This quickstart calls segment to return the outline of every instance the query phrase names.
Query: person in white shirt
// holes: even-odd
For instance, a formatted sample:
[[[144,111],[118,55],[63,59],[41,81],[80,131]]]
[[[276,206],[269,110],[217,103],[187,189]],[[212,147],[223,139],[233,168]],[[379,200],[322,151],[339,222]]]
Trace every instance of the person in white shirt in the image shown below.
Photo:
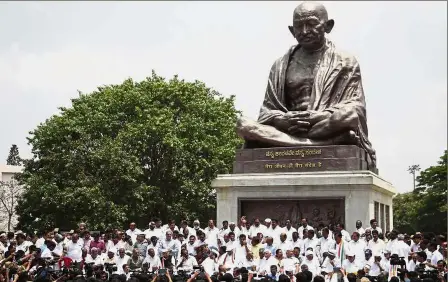
[[[307,266],[309,271],[313,274],[313,277],[317,276],[321,274],[321,269],[318,260],[314,258],[314,252],[312,251],[306,251],[305,255],[306,259],[303,260],[302,265],[302,266],[306,265]]]
[[[416,266],[417,262],[417,252],[415,252],[411,254],[411,258],[407,261],[407,265],[406,268],[409,272],[411,271],[415,271]]]
[[[314,253],[315,253],[315,257],[317,260],[317,255],[319,252],[318,248],[317,247],[319,243],[319,239],[316,237],[313,229],[309,229],[307,234],[308,236],[309,237],[304,240],[304,246],[303,253],[305,253],[308,248],[312,248]]]
[[[362,226],[362,222],[361,220],[357,220],[356,223],[356,231],[361,235],[359,236],[363,236],[364,232],[365,234],[365,230]]]
[[[403,234],[399,234],[396,240],[390,247],[392,254],[396,254],[400,257],[403,257],[408,258],[410,251],[410,246],[403,241],[404,240],[404,236]]]
[[[413,242],[411,245],[411,253],[415,253],[419,251],[420,251],[420,242],[422,238],[420,234],[416,234],[416,235],[411,236],[411,238]]]
[[[284,231],[281,235],[280,233],[280,242],[276,245],[276,249],[281,249],[283,254],[284,258],[286,258],[288,249],[289,250],[292,250],[293,248],[291,242],[292,241],[287,240],[287,235]]]
[[[187,236],[186,239],[188,239],[190,235],[195,235],[196,233],[194,229],[188,226],[188,222],[186,220],[182,220],[180,226],[179,232],[185,236]]]
[[[226,253],[225,253],[219,257],[218,262],[219,266],[223,266],[224,269],[229,273],[233,273],[233,270],[235,266],[235,258],[233,252],[233,246],[228,246],[230,247],[226,248]]]
[[[25,234],[21,233],[18,233],[16,236],[16,252],[20,250],[22,250],[27,256],[29,253],[29,248],[32,244],[33,246],[32,242],[28,241],[26,241],[26,237]]]
[[[261,225],[260,222],[259,218],[256,218],[254,221],[253,225],[250,227],[249,232],[249,239],[253,239],[251,238],[257,236],[258,233],[262,233],[265,237],[267,234],[267,229],[265,225]]]
[[[131,222],[129,228],[126,232],[127,235],[131,237],[132,241],[133,242],[135,243],[137,235],[141,233],[141,229],[140,231],[136,226],[135,222]]]
[[[116,253],[119,251],[114,248],[110,248],[105,256],[103,256],[103,263],[104,265],[109,264],[116,264]]]
[[[81,262],[82,260],[82,253],[83,243],[79,241],[79,235],[76,233],[74,233],[70,242],[66,245],[67,255],[73,262]]]
[[[336,226],[336,230],[342,234],[343,235],[343,239],[347,242],[350,242],[351,241],[351,237],[349,233],[344,229],[345,227],[346,226],[342,223],[338,223]]]
[[[364,252],[366,248],[366,244],[363,240],[359,240],[360,236],[361,235],[357,232],[353,232],[352,237],[352,241],[348,242],[348,247],[349,251],[355,255],[355,261],[360,267],[363,263],[364,257]]]
[[[371,219],[370,222],[370,227],[367,227],[366,230],[368,229],[372,231],[374,230],[378,230],[379,234],[382,234],[383,232],[381,228],[379,226],[378,228],[378,223],[376,219]]]
[[[209,247],[214,247],[218,248],[218,236],[219,232],[218,228],[216,228],[213,220],[209,220],[208,222],[208,226],[209,227],[205,228],[204,233],[206,234],[207,242]]]
[[[250,252],[250,246],[248,246],[246,235],[242,234],[239,237],[239,242],[235,245],[234,246],[234,254],[235,260],[239,261],[243,261],[247,256],[247,253]]]
[[[103,264],[103,260],[99,254],[99,249],[95,247],[91,248],[91,253],[86,256],[85,261],[86,264],[101,265]]]
[[[371,252],[373,253],[382,253],[386,246],[383,240],[379,239],[379,234],[378,230],[373,230],[372,233],[372,237],[373,239],[369,241],[367,248],[373,251]]]
[[[178,260],[177,266],[177,270],[183,270],[187,272],[189,272],[193,271],[193,267],[197,265],[198,265],[197,261],[195,257],[189,255],[187,250],[182,248],[180,257]]]
[[[244,258],[235,258],[235,267],[240,268],[244,267],[250,271],[254,271],[255,270],[257,265],[255,259],[254,261],[253,253],[250,251],[249,250]]]
[[[198,231],[205,232],[204,230],[200,228],[200,221],[198,220],[194,220],[193,225],[193,231],[195,231],[191,234],[196,235],[197,238],[198,235]]]
[[[112,240],[109,240],[106,245],[106,249],[107,251],[112,248],[116,249],[117,251],[121,248],[125,248],[125,243],[122,239],[121,241],[120,235],[116,234],[115,233],[112,237]],[[72,238],[74,236],[73,234]]]
[[[292,234],[295,232],[297,232],[297,229],[293,227],[292,226],[291,222],[290,220],[286,220],[284,230],[285,234],[286,232],[287,238],[288,241],[292,241]]]
[[[329,229],[325,227],[322,230],[322,237],[318,239],[319,241],[318,245],[320,245],[319,252],[318,256],[319,256],[321,262],[322,262],[325,256],[324,254],[329,252],[330,249],[334,249],[336,243],[329,235]]]
[[[334,249],[330,249],[332,250],[327,251],[327,255],[324,260],[322,264],[322,271],[328,273],[330,273],[334,272],[334,268],[341,268],[341,261],[337,258],[336,257],[336,250]]]
[[[129,256],[125,254],[125,250],[124,248],[120,248],[118,251],[119,254],[117,258],[116,256],[117,273],[119,274],[123,274],[123,265],[125,264],[129,265],[130,256]]]
[[[438,261],[443,260],[445,259],[438,249],[438,247],[437,243],[430,243],[428,247],[428,249],[431,253],[430,260],[428,264],[428,266],[433,267],[431,268],[437,269],[437,267]]]
[[[154,271],[160,268],[161,266],[161,261],[159,256],[157,255],[156,254],[154,249],[149,247],[147,252],[148,254],[145,258],[143,262],[143,264],[149,264],[149,269],[152,271]]]
[[[280,241],[280,236],[283,232],[284,234],[284,229],[282,227],[278,226],[278,220],[274,219],[272,219],[271,222],[271,226],[272,227],[268,228],[268,232],[274,240],[274,244],[278,244]]]
[[[211,276],[215,273],[218,272],[218,266],[217,259],[216,259],[219,254],[218,250],[215,248],[211,248],[209,254],[209,255],[201,264],[203,267],[205,272],[210,276]]]
[[[369,274],[371,276],[377,276],[386,271],[383,267],[381,262],[382,260],[381,253],[377,252],[379,253],[373,253],[373,261],[370,265],[370,269]]]
[[[261,260],[260,258],[259,264],[257,269],[257,273],[263,275],[264,275],[270,272],[270,266],[272,265],[276,265],[277,263],[277,261],[269,249],[265,249],[267,250],[264,250],[264,256]]]
[[[299,236],[298,232],[293,232],[292,236],[292,240],[291,244],[293,249],[295,248],[299,248],[300,250],[300,252],[301,254],[303,249],[304,251],[304,243],[303,239],[300,239]]]
[[[314,228],[312,226],[308,225],[307,218],[303,218],[301,221],[301,225],[297,230],[298,234],[300,239],[304,239],[307,237],[304,238],[304,230],[314,230]]]
[[[144,231],[145,235],[145,237],[147,240],[151,240],[149,239],[154,236],[161,240],[162,236],[162,229],[160,228],[157,229],[154,221],[153,221],[149,223],[149,228]]]
[[[178,255],[179,250],[178,247],[178,242],[177,244],[176,240],[172,239],[172,232],[171,230],[167,230],[165,233],[165,239],[159,240],[158,246],[159,250],[159,254],[163,254],[161,250],[165,249],[169,250],[174,257],[177,257]]]
[[[219,229],[218,234],[218,239],[222,241],[225,234],[228,234],[230,232],[229,229],[229,222],[226,220],[225,219],[222,223],[222,227],[223,228]]]
[[[350,273],[355,273],[355,275],[358,271],[359,270],[363,268],[363,266],[358,265],[355,259],[355,254],[348,250],[346,254],[347,255],[347,259],[345,259],[342,263],[342,267],[347,274]]]
[[[283,262],[283,267],[285,272],[291,272],[294,274],[298,273],[299,269],[300,262],[297,258],[293,256],[293,251],[291,250],[287,250],[286,253],[286,258],[283,259],[282,264]]]
[[[243,233],[239,227],[238,228],[234,222],[230,222],[229,225],[229,233],[232,232],[234,233],[236,238],[239,238],[240,233],[241,234],[245,234],[247,237],[247,234]]]

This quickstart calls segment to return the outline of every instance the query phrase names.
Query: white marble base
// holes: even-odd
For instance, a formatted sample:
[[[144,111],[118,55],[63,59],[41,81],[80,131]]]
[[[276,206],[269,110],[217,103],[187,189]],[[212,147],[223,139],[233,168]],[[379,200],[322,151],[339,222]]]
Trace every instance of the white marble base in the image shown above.
[[[346,229],[350,232],[355,231],[355,220],[362,220],[364,228],[369,226],[370,219],[375,218],[374,202],[390,206],[389,220],[390,224],[388,230],[392,230],[393,226],[392,198],[396,193],[395,188],[389,183],[370,171],[350,171],[346,172],[317,172],[273,173],[239,174],[220,175],[213,181],[212,185],[217,191],[217,220],[218,224],[225,220],[238,222],[240,208],[239,204],[242,199],[296,199],[325,198],[342,198],[345,202],[345,221]],[[380,212],[377,218],[380,227],[382,225]],[[382,220],[386,226],[385,213]]]

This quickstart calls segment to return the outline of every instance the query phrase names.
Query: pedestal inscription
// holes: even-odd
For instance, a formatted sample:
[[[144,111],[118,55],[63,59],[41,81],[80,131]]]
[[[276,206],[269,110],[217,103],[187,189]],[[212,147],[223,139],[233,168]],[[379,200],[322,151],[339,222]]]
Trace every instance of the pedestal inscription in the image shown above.
[[[283,148],[285,147],[275,148],[245,149],[237,150],[234,164],[233,173],[260,173],[283,172],[330,171],[343,171],[364,170],[368,169],[366,158],[366,153],[360,148],[356,146],[346,145],[339,145],[335,146],[299,147]]]

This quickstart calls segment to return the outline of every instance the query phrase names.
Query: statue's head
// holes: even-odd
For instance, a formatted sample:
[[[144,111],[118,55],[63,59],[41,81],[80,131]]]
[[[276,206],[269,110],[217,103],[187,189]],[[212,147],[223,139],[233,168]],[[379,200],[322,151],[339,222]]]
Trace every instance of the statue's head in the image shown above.
[[[325,42],[325,33],[330,33],[334,25],[334,20],[328,19],[328,15],[326,9],[322,4],[315,2],[304,2],[295,8],[293,16],[293,25],[289,26],[289,30],[303,48],[309,50],[315,50],[320,48]]]

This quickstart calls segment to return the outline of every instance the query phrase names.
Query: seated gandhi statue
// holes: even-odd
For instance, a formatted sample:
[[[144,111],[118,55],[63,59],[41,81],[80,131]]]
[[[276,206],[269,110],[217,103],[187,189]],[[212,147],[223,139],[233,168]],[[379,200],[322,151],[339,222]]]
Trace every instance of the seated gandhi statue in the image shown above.
[[[289,26],[289,30],[299,43],[290,48],[284,56],[275,61],[270,71],[268,83],[265,96],[257,122],[241,116],[237,122],[237,133],[246,140],[245,148],[264,147],[340,145],[357,145],[367,152],[367,162],[370,167],[376,167],[376,156],[368,137],[365,99],[361,79],[360,66],[354,57],[343,53],[337,50],[332,42],[325,37],[325,33],[330,33],[334,25],[334,20],[329,19],[325,7],[321,4],[313,2],[304,2],[295,9],[293,15],[293,26]]]

